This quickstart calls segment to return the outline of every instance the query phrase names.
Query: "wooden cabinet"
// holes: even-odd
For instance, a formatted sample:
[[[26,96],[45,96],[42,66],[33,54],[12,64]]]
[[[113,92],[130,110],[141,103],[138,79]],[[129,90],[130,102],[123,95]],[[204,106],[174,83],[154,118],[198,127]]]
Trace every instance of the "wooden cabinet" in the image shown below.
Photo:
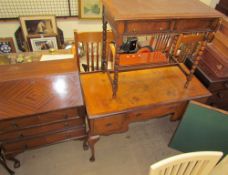
[[[45,62],[38,62],[23,64],[17,64],[7,65],[0,67],[0,94],[0,159],[4,157],[15,162],[17,168],[20,164],[19,160],[14,159],[16,155],[30,149],[38,148],[43,146],[74,139],[86,139],[85,113],[85,109],[82,96],[78,70],[77,69],[77,62],[73,59],[64,60]],[[7,167],[6,161],[0,162],[3,166]]]

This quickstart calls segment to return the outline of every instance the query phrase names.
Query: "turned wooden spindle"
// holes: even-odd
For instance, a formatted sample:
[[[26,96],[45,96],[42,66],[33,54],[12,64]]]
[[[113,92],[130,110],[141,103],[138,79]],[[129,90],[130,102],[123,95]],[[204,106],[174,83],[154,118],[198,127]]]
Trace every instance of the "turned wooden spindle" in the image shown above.
[[[103,27],[103,33],[102,48],[103,46],[102,51],[102,63],[101,68],[104,72],[105,71],[107,67],[106,55],[106,51],[107,45],[106,47],[107,41],[107,21],[105,19],[105,9],[103,5],[102,17]]]
[[[169,58],[169,62],[171,57],[172,58],[173,58],[174,52],[178,39],[178,35],[175,35],[172,41],[172,43],[169,49],[169,51],[167,51],[167,56],[166,54],[167,58]]]
[[[194,60],[192,67],[188,76],[187,77],[187,82],[185,83],[185,87],[186,89],[189,85],[190,81],[191,81],[195,71],[202,56],[206,46],[207,42],[208,41],[203,41],[203,42],[200,49],[199,50],[195,59]]]

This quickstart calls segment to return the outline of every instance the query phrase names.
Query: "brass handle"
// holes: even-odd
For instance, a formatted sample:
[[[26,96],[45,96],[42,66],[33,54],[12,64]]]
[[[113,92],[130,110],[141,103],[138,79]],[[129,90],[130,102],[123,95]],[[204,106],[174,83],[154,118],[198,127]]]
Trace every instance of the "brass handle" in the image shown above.
[[[19,128],[19,127],[17,123],[14,123],[12,124],[14,128]]]
[[[136,116],[136,117],[140,117],[142,114],[141,113],[137,113]]]
[[[108,127],[112,126],[112,123],[107,123],[106,126]]]
[[[68,119],[68,115],[66,113],[64,116],[65,119]]]
[[[218,92],[217,95],[219,98],[224,98],[224,95],[220,92]]]
[[[63,126],[68,127],[69,125],[69,123],[67,122],[63,124],[65,125]]]
[[[228,82],[225,82],[224,85],[227,89],[228,87]]]

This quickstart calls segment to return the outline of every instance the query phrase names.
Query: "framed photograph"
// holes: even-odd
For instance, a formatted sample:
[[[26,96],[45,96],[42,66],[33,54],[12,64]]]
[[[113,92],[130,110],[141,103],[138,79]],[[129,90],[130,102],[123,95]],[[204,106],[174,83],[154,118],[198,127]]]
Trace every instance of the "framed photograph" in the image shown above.
[[[79,0],[79,17],[82,19],[101,19],[102,17],[102,4],[101,0]]]
[[[57,35],[47,35],[43,37],[37,36],[28,36],[28,39],[31,52],[32,51],[40,51],[44,50],[55,49],[57,50],[59,47],[58,42]]]
[[[50,35],[57,34],[57,29],[56,20],[55,16],[22,16],[18,19],[20,19],[21,26],[23,33],[23,35],[26,41],[27,41],[27,37],[33,35]]]
[[[14,43],[13,38],[9,37],[11,38],[0,38],[0,54],[11,53],[15,53],[16,51]]]

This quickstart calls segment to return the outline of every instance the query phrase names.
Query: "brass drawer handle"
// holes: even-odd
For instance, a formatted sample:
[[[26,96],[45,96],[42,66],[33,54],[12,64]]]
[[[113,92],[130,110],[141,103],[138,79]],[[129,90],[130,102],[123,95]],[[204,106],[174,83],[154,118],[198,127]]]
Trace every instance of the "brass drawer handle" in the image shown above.
[[[224,98],[224,95],[220,92],[218,92],[217,95],[219,98]]]
[[[224,84],[225,88],[228,88],[228,82],[225,82]]]
[[[107,123],[106,125],[107,127],[111,127],[112,125],[112,123]]]
[[[66,113],[64,116],[65,119],[68,119],[69,117]]]
[[[24,149],[28,149],[29,148],[27,144],[25,144],[24,147]]]
[[[67,122],[65,122],[64,125],[65,127],[69,127],[69,123]]]
[[[142,114],[143,113],[138,113],[137,112],[136,117],[140,117]]]
[[[12,123],[13,127],[17,129],[18,128],[19,128],[18,124],[16,123]]]

